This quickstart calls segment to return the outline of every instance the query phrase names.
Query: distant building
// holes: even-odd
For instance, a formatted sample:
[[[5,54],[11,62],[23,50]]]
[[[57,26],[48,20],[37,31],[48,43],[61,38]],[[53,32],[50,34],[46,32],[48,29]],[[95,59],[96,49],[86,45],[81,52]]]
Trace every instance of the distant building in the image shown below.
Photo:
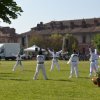
[[[42,23],[44,22],[39,22],[41,23],[36,25],[38,26],[31,28],[31,30],[30,31],[22,34],[21,35],[22,44],[27,47],[28,45],[28,39],[29,41],[32,35],[32,34],[36,34],[34,33],[46,36],[50,35],[54,33],[58,33],[63,35],[64,36],[66,34],[71,34],[78,40],[79,44],[79,49],[81,53],[85,53],[84,54],[88,52],[88,49],[91,44],[91,41],[94,36],[94,35],[99,34],[100,34],[100,18],[93,18],[89,19],[82,19],[72,20],[56,21],[52,21],[48,23],[44,24]]]
[[[18,43],[19,41],[19,37],[18,39],[19,35],[15,33],[15,29],[14,28],[6,27],[0,27],[0,43]]]
[[[88,50],[89,46],[91,46],[91,41],[94,36],[94,35],[99,34],[100,34],[100,18],[93,18],[89,19],[82,19],[72,20],[56,21],[52,21],[48,23],[45,23],[41,22],[35,27],[31,28],[31,30],[27,32],[20,34],[16,34],[15,30],[14,28],[4,27],[0,27],[0,43],[9,43],[14,42],[12,43],[18,42],[16,43],[21,43],[21,46],[25,48],[29,46],[29,41],[34,34],[37,34],[45,36],[49,36],[53,34],[58,33],[62,35],[63,37],[66,34],[72,34],[78,41],[79,45],[79,49],[80,53],[85,54],[89,51]]]

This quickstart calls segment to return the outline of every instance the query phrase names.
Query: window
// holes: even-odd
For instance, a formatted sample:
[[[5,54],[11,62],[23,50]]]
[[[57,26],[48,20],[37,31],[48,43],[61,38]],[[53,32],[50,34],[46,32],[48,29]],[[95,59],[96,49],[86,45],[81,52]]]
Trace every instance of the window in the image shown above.
[[[85,54],[85,48],[82,48],[82,53]]]
[[[25,46],[25,37],[26,36],[22,37],[22,45]]]
[[[82,39],[82,43],[86,43],[86,36],[83,36]]]

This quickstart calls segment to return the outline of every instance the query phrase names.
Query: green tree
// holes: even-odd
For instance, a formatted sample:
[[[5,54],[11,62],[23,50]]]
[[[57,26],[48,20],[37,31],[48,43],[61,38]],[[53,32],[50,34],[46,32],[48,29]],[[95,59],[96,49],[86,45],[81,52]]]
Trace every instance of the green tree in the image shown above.
[[[17,4],[14,0],[0,0],[0,19],[1,19],[5,22],[11,24],[11,19],[17,19],[19,14],[20,16],[22,11],[23,12],[22,8],[19,6]]]
[[[40,46],[41,46],[43,39],[43,37],[41,35],[37,34],[33,34],[31,38],[30,37],[29,46],[35,45]]]
[[[78,48],[78,40],[70,34],[66,34],[63,39],[63,43],[62,47],[63,51],[68,51],[69,53],[73,53],[71,52],[75,49],[76,51]]]
[[[53,48],[55,51],[61,50],[62,48],[63,36],[59,34],[55,33],[56,34],[52,34],[50,37],[50,42],[49,47]]]
[[[44,48],[48,48],[48,47],[50,43],[49,39],[50,41],[49,37],[38,34],[36,34],[34,33],[31,37],[29,42],[29,46],[31,46],[35,44],[36,45],[40,47],[46,49]]]
[[[92,41],[93,46],[97,48],[99,52],[100,50],[100,34],[96,34],[98,35],[95,35]]]
[[[57,51],[58,49],[59,51],[62,47],[62,41],[63,37],[59,34],[54,34],[50,36],[45,36],[38,34],[33,34],[33,35],[30,40],[29,43],[30,47],[31,46],[34,44],[41,47],[45,49],[47,48],[51,48]]]

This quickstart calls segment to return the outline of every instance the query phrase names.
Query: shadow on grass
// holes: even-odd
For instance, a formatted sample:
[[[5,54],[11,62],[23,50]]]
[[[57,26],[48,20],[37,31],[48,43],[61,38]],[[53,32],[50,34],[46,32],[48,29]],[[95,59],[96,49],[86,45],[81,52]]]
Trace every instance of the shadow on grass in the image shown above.
[[[9,78],[5,77],[7,78],[3,77],[0,77],[0,80],[7,80],[18,81],[29,81],[27,80],[15,78],[11,78],[7,77]]]
[[[3,77],[11,77],[12,75],[12,73],[0,73],[0,78]]]
[[[58,81],[69,82],[74,82],[72,80],[66,79],[47,79],[53,81]]]
[[[74,81],[70,80],[59,79],[54,81],[64,81],[68,82],[72,82]]]
[[[20,81],[27,81],[29,80],[19,79],[12,78],[8,80]]]
[[[70,69],[60,69],[60,71],[70,71]]]
[[[87,79],[92,79],[89,77],[77,77],[79,78],[74,77],[73,78],[67,79],[49,79],[47,80],[56,81],[61,81],[65,82],[63,81],[68,82],[74,82],[73,79],[82,79],[80,78]]]
[[[92,78],[89,77],[80,77],[78,78],[90,79]]]
[[[15,78],[17,77],[13,76],[13,73],[0,73],[0,80],[8,80],[21,81],[29,81],[27,80],[23,80],[25,79]]]
[[[23,70],[23,72],[33,72],[33,70]]]
[[[1,74],[13,74],[11,73],[0,73]]]

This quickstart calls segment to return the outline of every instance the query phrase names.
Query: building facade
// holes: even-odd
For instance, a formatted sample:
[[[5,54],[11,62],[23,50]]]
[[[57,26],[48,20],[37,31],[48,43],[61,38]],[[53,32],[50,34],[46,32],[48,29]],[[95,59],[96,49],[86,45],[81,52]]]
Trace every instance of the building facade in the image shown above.
[[[72,20],[56,21],[52,21],[48,23],[44,24],[42,23],[44,22],[39,22],[41,23],[36,25],[38,26],[31,28],[31,30],[30,31],[22,34],[21,35],[22,45],[23,43],[24,47],[27,47],[28,46],[28,42],[33,34],[38,34],[46,36],[56,33],[58,33],[64,36],[66,34],[71,34],[78,40],[79,46],[79,50],[80,52],[85,54],[86,53],[88,52],[88,49],[91,45],[91,41],[96,34],[100,34],[100,18],[92,18],[90,19],[82,19]]]
[[[6,27],[0,27],[0,43],[19,43],[19,35],[15,33],[15,29],[14,28]]]

